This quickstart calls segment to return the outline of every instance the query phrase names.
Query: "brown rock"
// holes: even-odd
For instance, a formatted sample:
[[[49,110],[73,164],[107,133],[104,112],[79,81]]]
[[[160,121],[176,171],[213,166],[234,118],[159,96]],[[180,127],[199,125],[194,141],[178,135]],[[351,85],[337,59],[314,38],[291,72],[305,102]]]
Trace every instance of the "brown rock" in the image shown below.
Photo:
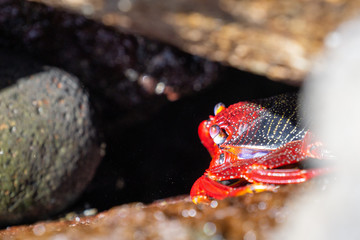
[[[116,26],[173,44],[193,54],[203,56],[245,70],[275,79],[300,81],[308,71],[314,58],[322,49],[326,35],[333,30],[341,23],[359,13],[360,7],[360,2],[355,0],[319,0],[313,1],[245,0],[241,1],[229,0],[162,1],[132,0],[93,0],[71,1],[36,0],[54,6],[58,6],[76,11],[92,18],[98,19],[107,25]]]
[[[5,239],[267,239],[273,230],[286,220],[287,215],[291,213],[288,206],[293,200],[313,188],[318,181],[311,181],[303,184],[282,186],[275,192],[266,192],[255,194],[250,194],[236,198],[219,201],[213,201],[208,205],[196,205],[191,202],[188,196],[162,200],[149,205],[138,203],[128,204],[113,208],[108,211],[100,213],[92,217],[77,217],[72,221],[66,221],[42,222],[27,226],[11,227],[0,232],[0,238]]]

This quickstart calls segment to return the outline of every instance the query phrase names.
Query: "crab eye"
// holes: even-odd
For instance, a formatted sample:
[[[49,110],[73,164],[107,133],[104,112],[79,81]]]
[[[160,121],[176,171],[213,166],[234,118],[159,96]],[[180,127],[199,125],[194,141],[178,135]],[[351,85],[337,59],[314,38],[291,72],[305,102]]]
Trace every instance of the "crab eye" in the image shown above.
[[[216,104],[214,108],[214,115],[216,115],[225,109],[225,105],[224,104],[220,102],[221,103]]]
[[[225,142],[227,135],[225,131],[221,129],[218,125],[212,125],[210,128],[209,132],[212,139],[213,139],[214,143],[219,145]]]
[[[223,164],[225,161],[225,157],[224,153],[221,153],[219,156],[218,162],[219,164]]]

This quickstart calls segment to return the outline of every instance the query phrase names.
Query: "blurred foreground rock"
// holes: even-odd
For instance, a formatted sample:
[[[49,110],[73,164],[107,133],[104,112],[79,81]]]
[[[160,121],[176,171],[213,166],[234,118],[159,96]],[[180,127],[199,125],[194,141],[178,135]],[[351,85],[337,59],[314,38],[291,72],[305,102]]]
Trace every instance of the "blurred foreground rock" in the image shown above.
[[[197,0],[193,1],[185,0],[173,0],[169,1],[155,0],[83,0],[77,1],[35,0],[50,5],[64,8],[101,21],[105,24],[115,26],[175,45],[186,51],[242,69],[274,79],[283,80],[292,80],[293,84],[302,80],[309,70],[314,58],[323,48],[326,35],[335,29],[339,24],[360,13],[360,2],[355,0],[317,0],[313,1],[249,0],[236,1],[232,0]]]
[[[291,212],[289,207],[294,199],[304,194],[316,185],[315,180],[303,184],[282,186],[275,192],[266,192],[255,194],[250,194],[236,198],[219,201],[212,201],[210,205],[194,205],[187,196],[161,200],[149,205],[137,203],[123,205],[98,214],[92,217],[75,217],[73,221],[42,222],[27,226],[11,227],[0,232],[0,238],[5,239],[124,239],[209,239],[268,239],[276,228],[283,223]]]

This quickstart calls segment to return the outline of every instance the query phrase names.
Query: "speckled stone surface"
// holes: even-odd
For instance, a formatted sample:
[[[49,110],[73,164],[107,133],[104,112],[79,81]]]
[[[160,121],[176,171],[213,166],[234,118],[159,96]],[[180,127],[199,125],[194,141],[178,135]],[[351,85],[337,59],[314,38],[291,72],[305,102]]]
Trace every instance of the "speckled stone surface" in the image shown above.
[[[20,54],[11,53],[2,49],[0,53],[0,79],[1,83],[0,100],[0,209],[0,225],[43,219],[62,210],[77,199],[92,178],[101,159],[100,146],[88,95],[79,82],[77,78],[70,74],[57,68],[44,66]]]

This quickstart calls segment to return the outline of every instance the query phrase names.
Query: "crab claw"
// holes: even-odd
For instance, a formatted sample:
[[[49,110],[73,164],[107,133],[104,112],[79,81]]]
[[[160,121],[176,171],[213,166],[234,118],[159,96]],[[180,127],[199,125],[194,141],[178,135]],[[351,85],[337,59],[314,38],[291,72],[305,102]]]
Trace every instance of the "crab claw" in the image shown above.
[[[247,193],[251,193],[267,191],[273,191],[279,187],[267,184],[254,183],[239,187],[233,187],[225,185],[211,179],[204,175],[198,179],[194,184],[191,190],[190,195],[192,200],[195,204],[202,203],[209,203],[213,198],[221,200],[227,197],[234,197],[246,194]]]
[[[197,180],[193,185],[190,192],[190,196],[192,200],[195,204],[202,203],[207,203],[210,201],[205,189],[204,188],[203,184],[204,180],[203,181],[204,176],[203,176],[198,179]]]
[[[201,142],[206,148],[212,157],[217,153],[219,149],[217,145],[213,140],[210,135],[209,128],[210,130],[210,126],[211,121],[207,120],[200,122],[200,124],[198,130],[198,132]]]
[[[194,183],[190,192],[190,195],[192,200],[195,204],[202,203],[209,203],[212,197],[213,198],[222,199],[226,197],[227,188],[226,186],[216,182],[212,180],[205,176],[202,176]]]

